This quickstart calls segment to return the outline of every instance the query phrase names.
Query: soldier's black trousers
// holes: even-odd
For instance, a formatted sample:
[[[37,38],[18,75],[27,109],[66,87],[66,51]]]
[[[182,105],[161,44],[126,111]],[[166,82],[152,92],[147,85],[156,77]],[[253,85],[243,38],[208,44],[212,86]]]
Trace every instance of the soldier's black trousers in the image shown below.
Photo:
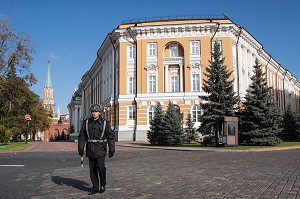
[[[99,177],[100,179],[100,184],[101,186],[105,186],[106,184],[106,172],[105,161],[105,157],[100,157],[98,158],[89,158],[89,165],[90,177],[93,185],[93,189],[95,190],[99,190]]]

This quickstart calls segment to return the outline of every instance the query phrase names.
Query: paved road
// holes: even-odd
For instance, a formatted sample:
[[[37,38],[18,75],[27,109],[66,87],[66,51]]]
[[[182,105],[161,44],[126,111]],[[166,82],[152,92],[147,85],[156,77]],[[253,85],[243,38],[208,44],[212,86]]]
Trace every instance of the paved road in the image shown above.
[[[84,168],[77,166],[72,166],[55,169],[50,175],[45,176],[39,187],[31,198],[36,199],[43,198],[116,198],[120,199],[145,198],[223,198],[295,198],[300,198],[300,149],[248,152],[234,152],[206,151],[202,150],[194,151],[168,150],[159,149],[147,150],[118,146],[119,147],[114,157],[107,160],[108,179],[107,180],[107,189],[105,193],[92,196],[87,196],[92,187],[89,177],[88,166],[85,162]],[[73,142],[73,147],[76,147]]]

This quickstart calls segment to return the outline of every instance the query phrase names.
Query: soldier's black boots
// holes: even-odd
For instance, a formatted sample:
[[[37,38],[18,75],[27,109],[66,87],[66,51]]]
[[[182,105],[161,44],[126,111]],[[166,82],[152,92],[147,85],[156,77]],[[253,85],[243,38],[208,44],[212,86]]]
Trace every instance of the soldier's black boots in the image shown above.
[[[98,192],[103,193],[105,192],[105,186],[100,186],[100,191]]]
[[[93,195],[97,193],[99,193],[99,191],[98,190],[94,190],[94,188],[91,192],[90,191],[88,195]]]
[[[93,189],[91,192],[90,191],[88,195],[93,195],[97,193],[104,193],[105,191],[105,186],[100,186],[100,190]]]

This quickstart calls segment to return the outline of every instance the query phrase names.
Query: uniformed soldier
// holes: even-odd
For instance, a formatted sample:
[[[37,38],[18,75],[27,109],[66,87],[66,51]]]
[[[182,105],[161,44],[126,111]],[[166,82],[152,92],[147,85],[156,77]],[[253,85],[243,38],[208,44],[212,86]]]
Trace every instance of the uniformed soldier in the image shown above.
[[[81,156],[84,154],[84,147],[86,144],[86,155],[89,159],[89,164],[90,178],[92,182],[93,186],[92,191],[88,194],[91,195],[97,193],[102,193],[105,191],[106,181],[106,174],[105,159],[107,152],[107,145],[108,143],[109,153],[108,157],[110,158],[114,155],[115,151],[115,145],[114,134],[111,129],[109,121],[106,120],[101,117],[101,113],[103,110],[101,106],[97,104],[93,104],[90,109],[92,116],[84,121],[78,137],[78,151]],[[99,182],[99,176],[100,178],[100,185]]]

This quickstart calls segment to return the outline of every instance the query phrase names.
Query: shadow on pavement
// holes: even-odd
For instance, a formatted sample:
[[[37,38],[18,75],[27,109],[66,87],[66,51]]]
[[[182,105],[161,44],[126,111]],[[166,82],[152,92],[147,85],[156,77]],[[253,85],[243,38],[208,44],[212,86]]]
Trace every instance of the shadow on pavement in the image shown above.
[[[89,184],[85,182],[80,180],[69,178],[65,178],[57,176],[52,176],[51,179],[54,183],[58,185],[61,185],[65,184],[63,185],[71,186],[79,190],[80,190],[88,192],[92,190],[92,188],[87,187],[85,187]]]

